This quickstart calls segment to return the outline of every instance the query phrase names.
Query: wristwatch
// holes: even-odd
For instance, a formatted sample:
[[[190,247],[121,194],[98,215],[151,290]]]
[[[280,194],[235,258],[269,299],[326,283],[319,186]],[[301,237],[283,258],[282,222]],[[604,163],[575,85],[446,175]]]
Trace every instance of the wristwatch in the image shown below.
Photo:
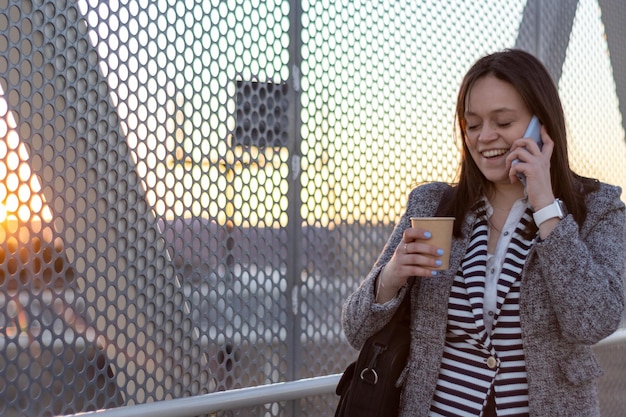
[[[557,218],[562,219],[564,216],[564,207],[563,202],[559,199],[555,199],[553,203],[533,213],[533,218],[538,228],[543,222],[549,219],[557,217]]]

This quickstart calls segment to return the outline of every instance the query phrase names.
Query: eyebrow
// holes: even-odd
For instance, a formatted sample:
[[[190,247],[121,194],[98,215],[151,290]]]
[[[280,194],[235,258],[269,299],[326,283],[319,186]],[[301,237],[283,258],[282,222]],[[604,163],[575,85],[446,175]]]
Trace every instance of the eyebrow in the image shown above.
[[[504,108],[506,107],[502,108],[499,108],[494,110],[489,113],[492,114],[499,114],[512,112],[516,112],[516,110],[509,108]],[[465,117],[469,116],[473,116],[477,114],[469,110],[468,110],[464,112]]]

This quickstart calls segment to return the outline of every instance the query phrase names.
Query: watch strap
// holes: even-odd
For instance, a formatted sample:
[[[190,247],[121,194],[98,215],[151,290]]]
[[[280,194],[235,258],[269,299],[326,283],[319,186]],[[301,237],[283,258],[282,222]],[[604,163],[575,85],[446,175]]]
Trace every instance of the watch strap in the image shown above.
[[[535,223],[538,227],[544,222],[549,219],[553,218],[557,218],[561,219],[565,216],[562,207],[562,203],[560,199],[555,199],[553,203],[533,213],[533,218]]]

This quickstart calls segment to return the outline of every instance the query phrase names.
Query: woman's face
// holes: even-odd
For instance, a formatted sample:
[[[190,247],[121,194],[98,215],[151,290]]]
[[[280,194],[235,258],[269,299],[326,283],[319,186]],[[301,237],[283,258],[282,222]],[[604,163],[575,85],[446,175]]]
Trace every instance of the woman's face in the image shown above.
[[[477,80],[467,95],[465,114],[466,138],[466,145],[472,158],[485,177],[491,182],[510,184],[509,171],[507,167],[506,158],[510,151],[512,142],[523,137],[532,116],[531,112],[526,106],[521,96],[512,84],[501,80],[490,74]]]

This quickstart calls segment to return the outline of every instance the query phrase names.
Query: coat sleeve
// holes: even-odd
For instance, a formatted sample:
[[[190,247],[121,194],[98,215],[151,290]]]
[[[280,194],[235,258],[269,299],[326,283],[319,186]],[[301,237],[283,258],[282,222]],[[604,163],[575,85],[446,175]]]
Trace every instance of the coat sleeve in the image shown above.
[[[555,312],[562,336],[574,343],[593,344],[615,331],[619,325],[624,307],[624,277],[626,269],[626,236],[625,205],[620,199],[621,188],[602,184],[599,190],[592,193],[587,197],[588,213],[584,224],[580,228],[570,214],[566,216],[548,236],[545,240],[535,244],[539,272],[545,281],[551,305]]]
[[[448,185],[441,183],[429,183],[416,188],[410,193],[404,213],[392,232],[375,264],[357,289],[345,300],[342,311],[342,325],[344,333],[350,345],[359,350],[367,339],[383,327],[391,318],[399,306],[407,291],[407,286],[402,287],[395,298],[382,305],[375,303],[375,286],[378,275],[390,259],[401,241],[405,229],[410,227],[410,217],[429,216],[435,212],[442,194]]]

